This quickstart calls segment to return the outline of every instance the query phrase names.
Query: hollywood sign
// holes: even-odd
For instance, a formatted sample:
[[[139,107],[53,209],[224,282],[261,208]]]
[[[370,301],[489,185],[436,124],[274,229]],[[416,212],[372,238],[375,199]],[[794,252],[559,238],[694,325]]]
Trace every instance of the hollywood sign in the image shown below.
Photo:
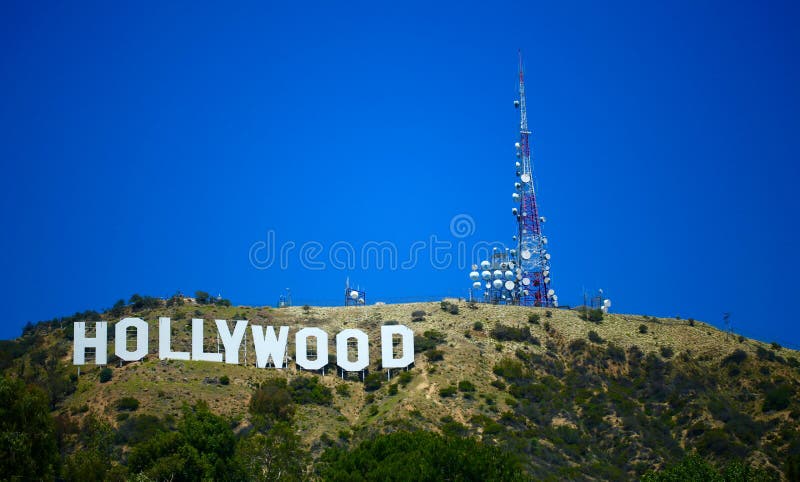
[[[204,319],[192,319],[191,342],[191,352],[172,351],[171,319],[167,317],[159,317],[159,359],[208,361],[232,364],[239,364],[239,351],[249,323],[245,320],[237,320],[232,333],[226,320],[215,320],[219,339],[224,347],[224,352],[206,352],[204,348]],[[381,363],[383,368],[405,368],[414,362],[414,338],[412,330],[403,325],[383,325],[381,329]],[[125,318],[115,325],[115,355],[124,361],[138,361],[149,353],[149,324],[139,318]],[[250,325],[256,356],[256,367],[265,368],[271,359],[274,368],[283,368],[288,340],[289,327],[280,325],[277,335],[273,326]],[[296,364],[305,370],[319,370],[328,364],[328,334],[320,328],[306,327],[295,332]],[[336,364],[345,371],[360,371],[369,367],[369,340],[367,334],[357,329],[344,329],[336,335]],[[95,349],[95,364],[102,365],[107,363],[108,337],[108,323],[103,321],[95,323],[95,336],[86,336],[86,322],[74,322],[73,365],[84,365],[88,347]],[[356,342],[356,360],[350,360],[348,356],[348,343],[353,338]],[[136,349],[128,349],[128,329],[135,330]],[[316,343],[316,356],[312,359],[308,354],[309,341],[312,337]],[[397,334],[402,356],[394,358],[394,339]]]

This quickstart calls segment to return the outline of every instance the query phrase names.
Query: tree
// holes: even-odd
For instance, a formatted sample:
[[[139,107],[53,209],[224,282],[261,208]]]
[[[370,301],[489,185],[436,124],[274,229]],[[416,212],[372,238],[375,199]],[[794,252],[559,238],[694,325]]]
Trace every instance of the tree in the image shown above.
[[[99,376],[99,380],[101,383],[105,383],[111,380],[113,373],[110,367],[105,367],[100,370]]]
[[[49,404],[46,394],[39,388],[25,385],[22,381],[1,376],[0,381],[0,473],[4,479],[10,480],[17,479],[26,480],[53,479],[58,458],[54,423],[49,411]]]
[[[201,480],[238,480],[245,479],[234,459],[236,443],[235,435],[225,419],[210,412],[206,404],[198,402],[194,407],[184,406],[184,415],[176,432],[163,432],[133,448],[128,459],[129,467],[132,473],[140,473],[153,480],[190,481]]]
[[[250,436],[240,442],[236,452],[237,462],[252,481],[298,481],[306,479],[306,467],[308,466],[309,458],[301,443],[300,437],[296,435],[290,424],[286,422],[278,422],[265,433],[255,432]]]
[[[197,304],[208,304],[210,299],[210,297],[209,293],[202,291],[196,291],[195,293],[195,297]]]
[[[109,314],[114,317],[120,317],[124,314],[126,306],[124,299],[119,299],[113,306],[109,311]]]
[[[519,462],[516,457],[493,446],[486,445],[470,438],[446,437],[430,432],[397,432],[368,439],[352,450],[348,451],[340,447],[333,447],[325,451],[320,459],[319,470],[322,479],[335,481],[368,480],[525,480]]]
[[[266,380],[252,395],[249,404],[249,412],[257,418],[257,425],[267,426],[277,421],[290,421],[295,411],[291,394],[284,379],[276,379]]]

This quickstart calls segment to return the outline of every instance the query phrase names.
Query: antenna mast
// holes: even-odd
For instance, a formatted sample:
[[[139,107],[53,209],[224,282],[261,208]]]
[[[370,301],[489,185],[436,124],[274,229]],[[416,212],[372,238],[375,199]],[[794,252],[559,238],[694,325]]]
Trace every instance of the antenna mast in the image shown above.
[[[530,153],[530,133],[528,126],[523,65],[520,52],[519,57],[519,99],[514,101],[514,106],[520,109],[520,134],[519,141],[515,143],[517,160],[515,164],[518,180],[515,184],[515,190],[512,195],[515,205],[511,210],[517,221],[517,232],[513,239],[516,244],[515,248],[502,250],[494,248],[490,258],[472,266],[469,276],[473,283],[469,298],[474,299],[473,292],[483,292],[484,302],[499,304],[518,304],[526,306],[558,307],[558,297],[550,286],[550,256],[546,248],[548,241],[542,234],[541,225],[545,222],[545,218],[539,216],[535,192],[533,172]]]
[[[520,141],[516,144],[517,156],[520,160],[517,164],[517,174],[520,178],[518,185],[519,196],[514,197],[520,200],[520,209],[516,216],[518,220],[518,248],[520,267],[522,271],[522,291],[519,304],[527,306],[557,306],[557,297],[550,287],[550,256],[546,249],[547,238],[542,235],[541,225],[546,219],[539,216],[530,152],[530,133],[528,126],[523,64],[520,50],[519,55],[519,97],[518,104],[520,111]]]

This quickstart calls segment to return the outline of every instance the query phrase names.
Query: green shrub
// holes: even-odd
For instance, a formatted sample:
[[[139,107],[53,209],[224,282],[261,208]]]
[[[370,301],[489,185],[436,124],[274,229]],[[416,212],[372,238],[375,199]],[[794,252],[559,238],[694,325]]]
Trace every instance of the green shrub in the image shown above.
[[[392,396],[393,395],[397,395],[398,393],[398,385],[397,383],[389,385],[388,394],[388,395]]]
[[[771,344],[771,348],[774,350],[778,351],[782,349],[782,346],[776,342],[772,342]]]
[[[490,382],[490,385],[500,390],[505,390],[506,386],[506,384],[501,380],[497,379]]]
[[[665,358],[670,358],[674,355],[674,351],[673,348],[666,346],[662,346],[660,349],[661,356]]]
[[[548,318],[552,318],[553,314],[552,311],[548,310],[545,313],[545,317]]]
[[[337,385],[336,384],[335,390],[337,394],[345,398],[349,398],[351,394],[348,384],[342,383]]]
[[[476,389],[475,385],[471,382],[467,380],[463,380],[458,383],[458,390],[461,392],[474,392]]]
[[[450,301],[442,301],[440,304],[441,309],[451,314],[455,315],[459,313],[459,308],[457,304],[449,302]]]
[[[595,343],[600,344],[604,343],[605,341],[596,331],[592,330],[588,332],[588,338],[591,342]]]
[[[124,397],[116,401],[116,407],[118,411],[133,411],[137,410],[139,406],[139,402],[136,398],[132,397]]]
[[[249,404],[249,410],[252,415],[275,421],[286,421],[290,420],[294,413],[295,407],[285,379],[279,378],[273,378],[266,381],[257,388],[251,397]]]
[[[400,385],[405,387],[409,383],[410,383],[414,376],[412,371],[402,371],[398,377],[398,382]]]
[[[647,334],[648,332],[648,328],[646,325],[642,324],[640,324],[638,328],[639,333],[642,334]]]
[[[616,345],[610,343],[606,349],[606,354],[608,358],[616,362],[621,363],[625,362],[626,358],[625,351],[620,347]]]
[[[307,404],[330,405],[333,399],[331,391],[327,386],[319,383],[319,377],[309,377],[301,376],[292,380],[289,384],[288,388],[294,402],[300,404]]]
[[[444,387],[439,390],[439,393],[440,397],[444,398],[454,396],[457,391],[457,387],[453,385],[449,385],[451,386]]]
[[[571,353],[576,353],[585,350],[587,344],[586,340],[582,339],[576,339],[570,343],[568,347]]]
[[[792,389],[789,385],[784,384],[768,389],[765,394],[765,399],[763,403],[762,410],[763,412],[784,410],[789,407],[791,401],[794,394]]]
[[[364,382],[364,389],[369,392],[377,390],[382,386],[383,380],[383,376],[381,372],[373,372],[365,377]]]
[[[425,320],[425,318],[426,312],[422,310],[416,310],[412,312],[411,316],[412,318],[412,322],[421,322]]]
[[[776,356],[775,352],[771,350],[767,350],[759,345],[756,350],[756,354],[759,359],[767,361],[776,361]]]
[[[517,360],[509,358],[504,358],[497,363],[493,368],[493,373],[509,380],[523,379],[527,376],[527,372],[522,363]]]
[[[105,383],[111,380],[113,373],[110,367],[105,367],[100,370],[99,376],[99,380],[101,383]]]
[[[724,358],[722,362],[723,367],[725,365],[734,364],[738,365],[745,361],[748,356],[746,352],[740,349],[737,349],[729,355]]]
[[[531,338],[530,327],[515,327],[507,326],[499,323],[490,331],[490,336],[500,341],[526,341]]]
[[[541,316],[537,313],[530,313],[528,317],[528,322],[532,324],[540,324],[540,322]]]
[[[483,323],[480,321],[476,321],[473,325],[473,329],[476,331],[482,331],[483,329]]]
[[[219,383],[222,385],[229,385],[230,381],[230,379],[228,375],[224,375],[219,378]]]
[[[431,349],[427,351],[426,350],[425,355],[429,362],[443,361],[444,357],[444,352],[440,350],[436,349]]]

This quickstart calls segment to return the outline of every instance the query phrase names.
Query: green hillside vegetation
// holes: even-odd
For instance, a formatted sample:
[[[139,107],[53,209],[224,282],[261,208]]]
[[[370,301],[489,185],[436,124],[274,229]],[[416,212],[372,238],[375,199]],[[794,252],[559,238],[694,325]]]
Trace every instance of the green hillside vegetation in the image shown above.
[[[194,300],[175,296],[167,301],[137,295],[103,313],[91,311],[27,326],[19,339],[0,341],[0,448],[0,469],[5,477],[81,480],[199,480],[381,480],[392,479],[441,480],[447,473],[452,479],[519,480],[681,480],[681,474],[703,474],[707,480],[800,480],[800,354],[794,350],[725,333],[696,320],[478,304],[456,301],[360,307],[272,308],[235,306],[201,292]],[[294,359],[294,334],[300,327],[317,326],[330,334],[329,361],[323,373],[299,370],[292,361],[286,369],[256,368],[252,339],[239,352],[240,365],[157,359],[158,316],[172,317],[174,351],[190,351],[191,318],[206,319],[206,351],[217,351],[214,319],[246,319],[255,324],[291,327],[287,354]],[[109,321],[109,365],[72,366],[72,322],[102,320]],[[393,370],[390,381],[380,366],[380,325],[402,323],[415,331],[415,364],[408,370]],[[333,336],[344,328],[359,328],[370,336],[370,366],[362,381],[360,374],[337,377]],[[150,354],[139,362],[122,362],[114,356],[113,324],[126,316],[138,316],[150,324]]]

